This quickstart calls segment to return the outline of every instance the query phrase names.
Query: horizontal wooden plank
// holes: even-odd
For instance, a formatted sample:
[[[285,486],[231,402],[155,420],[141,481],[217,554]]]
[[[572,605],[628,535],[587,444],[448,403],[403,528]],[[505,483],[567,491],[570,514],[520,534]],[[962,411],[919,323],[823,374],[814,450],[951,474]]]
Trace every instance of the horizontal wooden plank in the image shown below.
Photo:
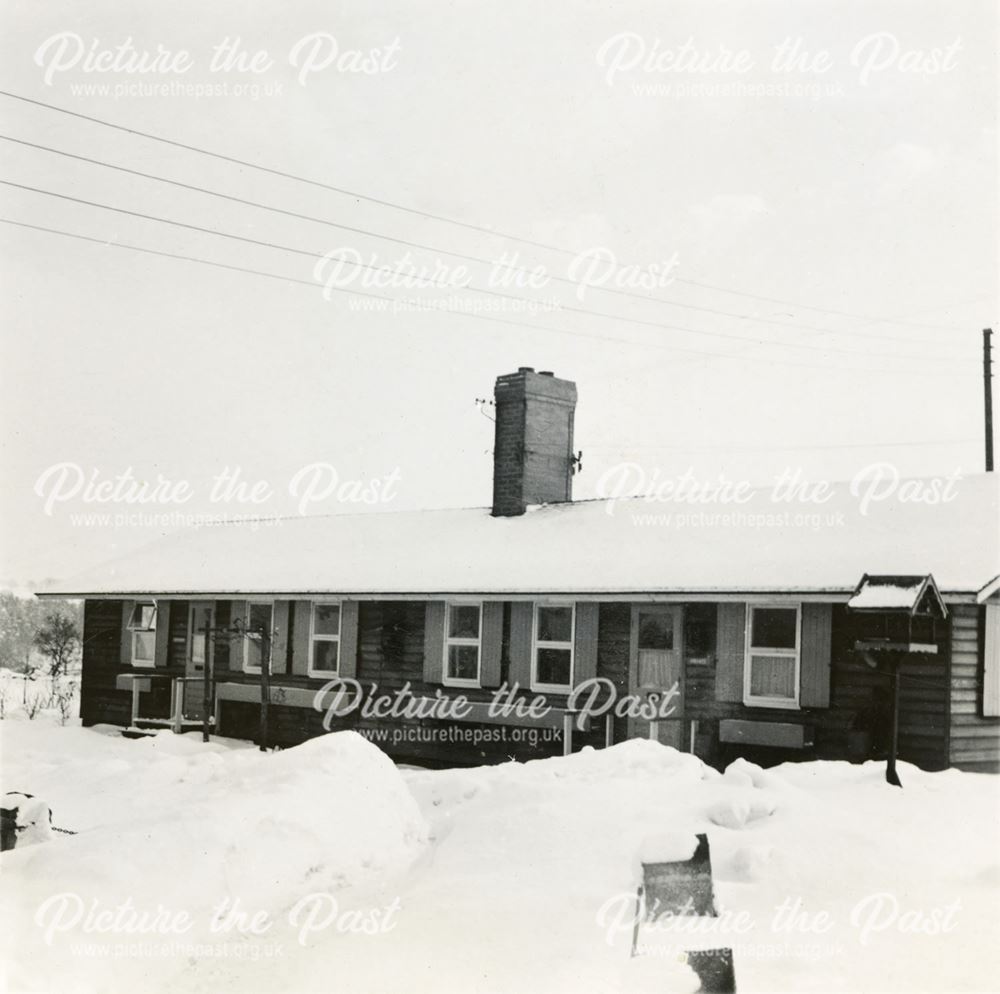
[[[983,719],[968,715],[957,714],[953,716],[951,723],[951,737],[954,742],[960,739],[996,739],[1000,742],[1000,727],[986,723],[987,719]]]
[[[809,726],[785,722],[769,722],[734,719],[720,720],[719,735],[720,742],[787,748],[806,748],[812,746],[814,739],[813,729]]]
[[[972,762],[995,763],[1000,762],[1000,748],[990,750],[979,750],[953,749],[951,756],[952,761],[957,763],[962,762]]]
[[[311,708],[316,698],[316,690],[299,687],[276,685],[272,683],[269,689],[269,699],[272,704],[279,704],[302,708]],[[216,698],[221,701],[235,701],[259,704],[261,697],[261,689],[259,683],[245,683],[225,682],[216,684]]]
[[[557,708],[550,708],[547,714],[539,717],[510,713],[490,714],[490,703],[469,701],[463,710],[468,712],[464,717],[458,718],[449,713],[446,720],[460,721],[465,723],[506,725],[511,726],[545,728],[562,728],[564,719],[567,715],[573,718],[575,729],[577,717],[573,712]],[[415,698],[415,706],[422,704],[429,709],[434,702],[435,698]],[[590,730],[590,717],[584,714],[581,731]]]
[[[952,671],[954,676],[970,679],[978,679],[979,671],[978,663],[969,663],[967,664],[957,664],[953,666]]]
[[[952,637],[970,632],[977,632],[979,627],[979,619],[977,614],[972,616],[965,616],[958,618],[953,618],[951,631]]]
[[[977,715],[980,710],[974,694],[970,700],[953,701],[951,710],[952,716],[965,715]]]

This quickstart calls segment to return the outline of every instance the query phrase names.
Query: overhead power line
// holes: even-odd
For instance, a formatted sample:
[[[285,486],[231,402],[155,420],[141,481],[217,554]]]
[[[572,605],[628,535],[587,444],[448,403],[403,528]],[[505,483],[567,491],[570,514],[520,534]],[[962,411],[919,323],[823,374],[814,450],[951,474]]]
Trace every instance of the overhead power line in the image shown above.
[[[679,446],[648,444],[638,445],[623,443],[616,445],[589,445],[590,449],[600,451],[635,451],[694,452],[723,452],[727,453],[757,451],[818,451],[908,447],[937,446],[980,443],[980,438],[950,438],[939,439],[826,444],[780,444],[758,445],[749,444],[694,446]]]
[[[1,95],[137,136],[185,150],[201,154],[283,178],[305,183],[315,187],[429,219],[453,225],[485,234],[517,241],[539,248],[572,256],[578,254],[564,248],[499,230],[401,204],[256,163],[115,123],[7,91],[0,90]]]
[[[740,291],[715,284],[677,277],[676,282],[695,287],[795,308],[849,318],[877,324],[885,323],[909,327],[942,331],[962,331],[957,327],[915,322],[900,318],[880,317],[861,313],[829,308],[821,308],[787,300],[758,294],[747,291]],[[848,333],[827,329],[831,333]]]
[[[342,223],[282,208],[139,170],[6,135],[0,133],[0,140],[143,178],[239,204],[369,237],[385,240],[408,247],[454,257],[470,262],[491,266],[497,261],[480,256],[448,250],[366,229],[346,225]],[[743,314],[679,301],[653,297],[615,287],[587,285],[589,289],[650,303],[707,313],[770,326],[794,328],[820,333],[889,341],[894,343],[905,342],[924,342],[937,345],[939,341],[931,339],[914,339],[911,335],[903,339],[896,336],[811,325]],[[546,278],[577,288],[580,284],[568,278],[546,273]],[[510,271],[529,276],[527,267],[511,265]]]
[[[393,209],[493,236],[519,242],[574,258],[580,255],[579,251],[528,238],[498,229],[463,221],[444,215],[412,207],[260,164],[109,121],[5,90],[0,90],[0,95],[136,136],[252,169]],[[774,298],[713,284],[675,277],[677,283],[820,313],[826,313],[872,323],[894,324],[938,331],[959,331],[953,327],[900,320],[807,305],[778,298]],[[652,300],[659,299],[637,296],[641,299]],[[832,329],[819,329],[835,334]]]
[[[559,309],[565,312],[629,323],[665,331],[674,331],[697,336],[719,338],[770,347],[870,357],[965,364],[965,360],[952,357],[943,357],[891,352],[873,352],[748,337],[734,334],[650,321],[560,304]],[[0,178],[0,184],[67,201],[124,215],[258,246],[305,256],[316,260],[323,259],[323,254],[315,251],[235,234],[85,199]],[[532,304],[540,303],[528,297],[470,285],[463,288],[455,288],[455,292],[462,290]],[[377,271],[378,267],[351,261],[351,265],[359,265],[363,268]],[[312,285],[320,286],[318,281]]]
[[[882,375],[886,373],[942,378],[939,371],[898,369],[870,366],[839,366],[773,358],[699,350],[657,342],[647,342],[517,321],[497,316],[463,312],[444,308],[441,312],[452,316],[508,325],[532,331],[542,331],[573,337],[592,339],[607,343],[618,343],[713,359],[732,359],[736,361],[819,369],[835,372],[856,372]],[[0,218],[1,223],[94,244],[107,248],[123,249],[149,255],[195,263],[214,268],[306,286],[315,290],[318,284],[307,280],[166,251],[104,239],[8,218]],[[334,291],[350,296],[357,296],[397,303],[393,298],[365,291],[333,287]]]

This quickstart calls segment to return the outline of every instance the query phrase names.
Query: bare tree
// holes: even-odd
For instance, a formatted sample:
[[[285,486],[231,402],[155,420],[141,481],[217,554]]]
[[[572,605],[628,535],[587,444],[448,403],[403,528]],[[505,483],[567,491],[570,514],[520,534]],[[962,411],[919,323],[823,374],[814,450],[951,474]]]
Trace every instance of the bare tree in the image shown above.
[[[48,670],[54,687],[59,677],[65,673],[69,664],[80,648],[80,636],[75,621],[59,613],[49,613],[35,636],[35,644],[38,649],[49,661]]]
[[[76,686],[73,681],[60,681],[58,685],[53,688],[53,705],[58,708],[60,716],[60,723],[65,726],[71,715],[73,708],[74,697]]]
[[[45,698],[42,692],[34,691],[30,698],[26,697],[24,707],[25,713],[29,720],[34,720],[45,705]]]
[[[41,606],[38,601],[19,597],[9,591],[2,591],[0,595],[0,664],[22,672],[31,668],[33,651],[35,647],[35,638],[41,619]]]

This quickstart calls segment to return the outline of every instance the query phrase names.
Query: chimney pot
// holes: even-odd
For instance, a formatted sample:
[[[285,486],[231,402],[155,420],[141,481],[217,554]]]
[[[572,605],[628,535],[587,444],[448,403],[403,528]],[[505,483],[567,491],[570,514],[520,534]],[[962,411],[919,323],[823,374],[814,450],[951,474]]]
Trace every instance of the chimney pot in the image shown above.
[[[542,376],[550,377],[554,377],[554,373],[551,371],[539,371],[539,375]]]
[[[528,372],[529,373],[534,372],[534,368],[532,367],[523,366],[518,368],[518,373],[524,373]]]

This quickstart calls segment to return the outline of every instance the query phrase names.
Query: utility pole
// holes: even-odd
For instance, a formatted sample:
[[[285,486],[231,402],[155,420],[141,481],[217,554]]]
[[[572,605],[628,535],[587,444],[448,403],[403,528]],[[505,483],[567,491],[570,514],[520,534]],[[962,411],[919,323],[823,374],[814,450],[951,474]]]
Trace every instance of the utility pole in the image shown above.
[[[901,654],[894,652],[889,654],[891,705],[891,736],[885,778],[887,783],[894,786],[902,787],[897,770],[897,761],[899,730],[900,676]]]
[[[261,706],[260,712],[259,749],[263,752],[267,752],[269,737],[269,714],[271,634],[267,626],[262,624],[259,630],[261,641],[261,657],[260,680]]]
[[[202,699],[202,738],[205,743],[210,742],[210,714],[212,710],[213,694],[213,675],[212,670],[214,653],[212,649],[212,628],[210,622],[207,618],[204,627],[204,653]]]
[[[987,472],[994,472],[993,433],[991,347],[992,330],[988,328],[983,330],[983,367],[984,389],[985,439],[985,467]]]

